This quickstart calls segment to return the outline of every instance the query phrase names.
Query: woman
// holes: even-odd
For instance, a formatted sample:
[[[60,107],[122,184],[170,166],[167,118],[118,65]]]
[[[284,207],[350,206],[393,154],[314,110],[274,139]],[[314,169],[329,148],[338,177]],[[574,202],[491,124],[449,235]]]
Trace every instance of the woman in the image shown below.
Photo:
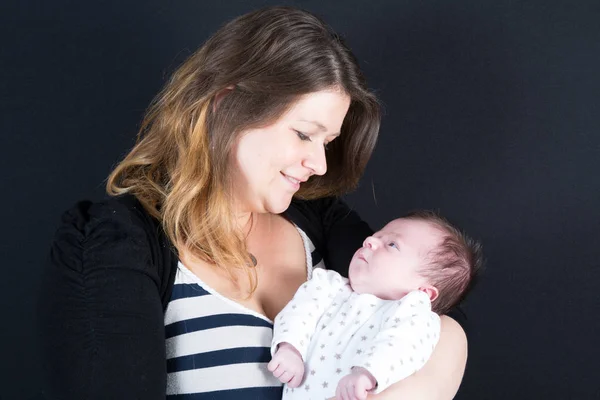
[[[280,399],[282,386],[266,370],[273,319],[317,265],[335,269],[346,276],[348,261],[371,229],[337,197],[355,187],[376,142],[380,116],[376,98],[368,90],[354,57],[338,36],[313,15],[296,9],[278,7],[257,11],[233,20],[219,30],[179,68],[148,110],[134,148],[110,175],[107,186],[111,198],[101,203],[82,202],[65,214],[56,236],[41,295],[42,337],[49,399],[162,399],[218,399],[243,398]],[[441,340],[432,358],[421,371],[373,398],[451,399],[459,386],[466,360],[466,339],[460,326],[449,317],[443,317]]]

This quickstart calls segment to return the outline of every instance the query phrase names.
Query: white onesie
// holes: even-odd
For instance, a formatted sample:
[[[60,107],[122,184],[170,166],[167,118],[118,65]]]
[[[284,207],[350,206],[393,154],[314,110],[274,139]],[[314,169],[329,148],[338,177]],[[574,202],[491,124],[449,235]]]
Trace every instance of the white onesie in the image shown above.
[[[359,294],[352,291],[348,280],[334,271],[318,268],[313,271],[312,278],[300,287],[292,300],[275,318],[271,354],[273,355],[279,343],[288,342],[298,349],[305,363],[305,371],[302,384],[296,388],[284,387],[283,399],[321,400],[334,397],[339,380],[351,372],[351,367],[365,367],[377,380],[376,394],[392,384],[410,375],[422,367],[430,356],[439,338],[440,326],[440,317],[431,310],[431,304],[427,295],[420,291],[412,291],[400,300],[383,300],[371,294]]]

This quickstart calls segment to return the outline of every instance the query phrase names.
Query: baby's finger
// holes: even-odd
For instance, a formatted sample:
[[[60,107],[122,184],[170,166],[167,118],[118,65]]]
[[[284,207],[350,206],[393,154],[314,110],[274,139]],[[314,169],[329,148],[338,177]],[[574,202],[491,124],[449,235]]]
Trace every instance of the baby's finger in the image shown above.
[[[272,371],[273,375],[277,378],[280,378],[282,374],[283,374],[286,372],[286,368],[281,364],[280,363],[274,371]]]
[[[268,363],[267,368],[270,372],[271,372],[275,371],[280,364],[278,360],[274,358]]]
[[[354,396],[359,400],[366,400],[367,398],[367,391],[364,385],[358,384],[354,387]]]
[[[335,400],[343,400],[343,396],[342,394],[343,388],[344,386],[342,382],[340,382],[337,387],[336,390],[335,396]]]
[[[354,386],[353,384],[349,384],[347,385],[346,386],[346,391],[345,400],[353,400],[355,399],[354,392]]]
[[[349,399],[348,388],[352,385],[349,381],[347,376],[341,379],[339,383],[336,392],[336,400],[347,400]]]
[[[295,388],[299,386],[302,380],[302,374],[296,373],[294,373],[292,379],[288,382],[288,386],[291,388]]]
[[[294,371],[294,379],[298,382],[295,382],[298,387],[302,382],[304,379],[305,370],[304,368],[304,364],[301,364],[297,366],[297,367]]]
[[[291,372],[287,371],[284,371],[279,377],[280,382],[284,383],[288,383],[294,376]]]

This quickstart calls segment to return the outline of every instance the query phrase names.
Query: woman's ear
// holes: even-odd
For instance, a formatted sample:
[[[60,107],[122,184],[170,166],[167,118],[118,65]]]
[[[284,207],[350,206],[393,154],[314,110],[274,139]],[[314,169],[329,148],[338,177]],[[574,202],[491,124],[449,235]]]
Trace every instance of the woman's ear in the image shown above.
[[[427,294],[427,295],[430,299],[431,303],[432,302],[439,296],[439,292],[437,288],[433,286],[424,286],[419,288],[419,290]]]
[[[216,94],[214,99],[213,106],[213,112],[215,112],[218,106],[224,97],[232,91],[235,87],[234,85],[231,85],[223,89]]]

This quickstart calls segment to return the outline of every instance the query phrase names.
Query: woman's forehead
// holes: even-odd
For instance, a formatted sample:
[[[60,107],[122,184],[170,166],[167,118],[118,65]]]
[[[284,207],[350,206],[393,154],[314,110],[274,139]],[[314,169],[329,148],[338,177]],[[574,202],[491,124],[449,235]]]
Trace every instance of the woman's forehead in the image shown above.
[[[336,90],[326,90],[307,94],[299,98],[282,117],[282,119],[295,122],[314,125],[315,129],[335,133],[339,132],[342,123],[350,104],[350,97],[344,93]]]

